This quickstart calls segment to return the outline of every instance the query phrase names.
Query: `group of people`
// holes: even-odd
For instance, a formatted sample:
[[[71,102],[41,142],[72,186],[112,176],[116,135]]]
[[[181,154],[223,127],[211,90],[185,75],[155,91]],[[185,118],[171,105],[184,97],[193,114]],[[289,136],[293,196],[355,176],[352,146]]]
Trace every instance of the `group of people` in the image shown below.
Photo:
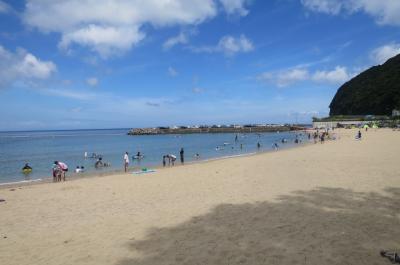
[[[65,181],[66,177],[66,172],[68,172],[68,167],[66,163],[59,161],[54,161],[52,168],[53,182]],[[33,169],[29,164],[30,163],[26,163],[24,167],[23,166],[22,171],[24,174],[28,174],[31,173]],[[84,167],[82,165],[81,167],[77,166],[77,167],[75,170],[76,173],[82,172],[84,171]]]
[[[166,165],[166,160],[168,160],[168,166],[172,165],[173,167],[175,164],[175,162],[177,157],[175,155],[171,154],[168,154],[163,156],[163,161],[162,161],[164,168]]]
[[[75,169],[75,173],[83,173],[85,171],[84,166],[77,166]]]
[[[167,159],[168,161],[168,166],[174,166],[177,158],[175,155],[171,154],[168,154],[163,156],[163,161],[162,159],[163,166],[164,168],[167,164]],[[184,150],[185,149],[181,148],[179,153],[180,155],[180,161],[183,166],[184,163]],[[196,154],[195,157],[195,158],[197,157],[198,159],[199,155],[200,154]]]

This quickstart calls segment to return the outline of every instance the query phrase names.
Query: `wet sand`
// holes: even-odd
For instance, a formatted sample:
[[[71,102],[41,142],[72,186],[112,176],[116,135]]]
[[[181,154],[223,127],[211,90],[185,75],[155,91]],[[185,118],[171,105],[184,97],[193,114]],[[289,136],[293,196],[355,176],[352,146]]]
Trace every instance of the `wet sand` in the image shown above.
[[[44,183],[37,185],[0,189],[0,198],[7,202],[0,202],[0,264],[138,264],[142,265],[175,264],[390,264],[379,255],[379,249],[400,249],[400,164],[399,160],[400,132],[386,129],[363,131],[363,141],[354,140],[355,130],[337,130],[340,140],[251,156],[233,158],[192,164],[181,167],[161,169],[154,173],[138,175],[120,174],[94,178],[86,178],[60,183]]]

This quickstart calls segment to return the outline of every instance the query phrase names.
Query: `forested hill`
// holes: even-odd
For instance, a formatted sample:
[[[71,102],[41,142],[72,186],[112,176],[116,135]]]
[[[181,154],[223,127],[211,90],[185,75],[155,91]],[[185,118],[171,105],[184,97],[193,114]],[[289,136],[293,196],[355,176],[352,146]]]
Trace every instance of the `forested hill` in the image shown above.
[[[400,54],[392,58],[382,65],[375,66],[363,72],[346,83],[339,88],[330,105],[330,116],[337,115],[391,115],[393,109],[400,109]]]

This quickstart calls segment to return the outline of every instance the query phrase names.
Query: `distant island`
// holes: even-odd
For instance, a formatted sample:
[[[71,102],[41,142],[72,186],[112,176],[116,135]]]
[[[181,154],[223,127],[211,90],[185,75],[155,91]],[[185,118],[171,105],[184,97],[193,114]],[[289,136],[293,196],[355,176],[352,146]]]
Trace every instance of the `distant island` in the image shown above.
[[[247,125],[213,125],[209,126],[205,125],[183,126],[162,127],[146,128],[134,128],[129,131],[127,135],[147,135],[170,134],[182,134],[205,133],[252,133],[271,132],[282,131],[303,130],[307,125],[273,124],[251,124]]]
[[[358,75],[340,87],[329,106],[330,108],[330,116],[341,115],[378,115],[397,116],[398,112],[395,111],[400,110],[400,54],[392,58],[382,65],[374,66]]]

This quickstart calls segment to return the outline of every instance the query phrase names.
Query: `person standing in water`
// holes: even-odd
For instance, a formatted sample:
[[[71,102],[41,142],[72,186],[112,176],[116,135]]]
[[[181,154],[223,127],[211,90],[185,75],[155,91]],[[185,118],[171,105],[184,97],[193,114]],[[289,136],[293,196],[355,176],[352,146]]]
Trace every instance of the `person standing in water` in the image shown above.
[[[257,144],[257,149],[259,150],[261,147],[261,145],[259,141]]]
[[[127,151],[124,156],[124,169],[126,173],[129,165],[129,155]]]
[[[185,149],[181,148],[180,153],[180,158],[181,164],[184,164],[184,150]]]

